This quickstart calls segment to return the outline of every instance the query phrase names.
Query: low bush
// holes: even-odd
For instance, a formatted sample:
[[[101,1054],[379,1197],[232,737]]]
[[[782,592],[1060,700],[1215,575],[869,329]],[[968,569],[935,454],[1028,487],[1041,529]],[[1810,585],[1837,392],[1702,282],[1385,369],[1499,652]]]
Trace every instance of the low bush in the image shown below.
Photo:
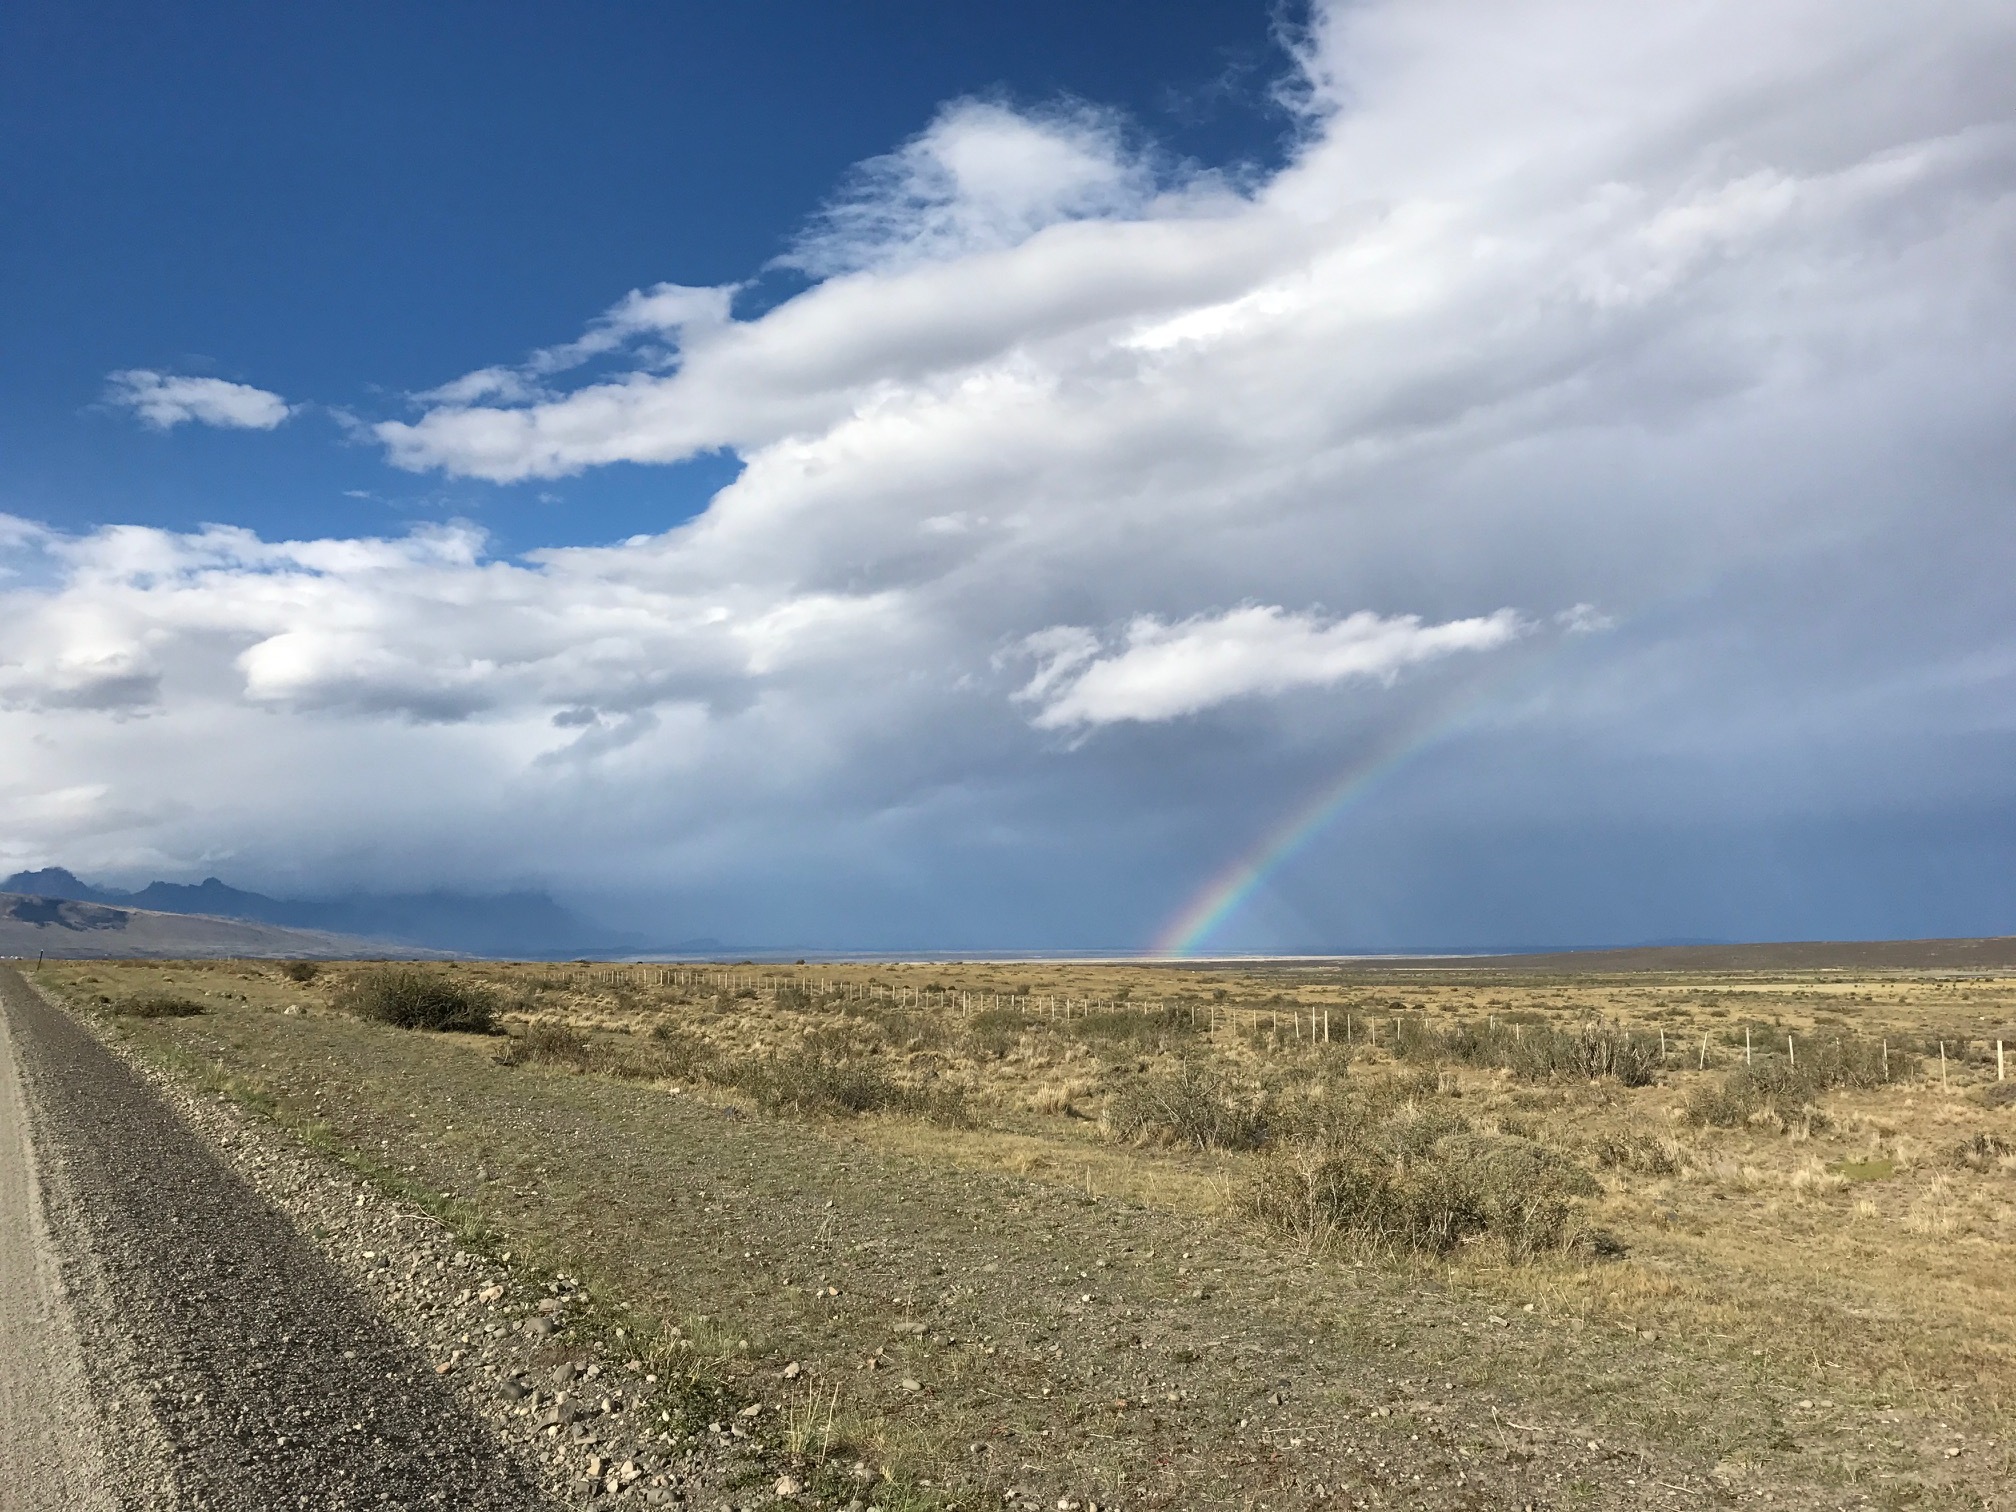
[[[1344,1242],[1369,1251],[1444,1255],[1472,1241],[1493,1240],[1512,1261],[1592,1247],[1593,1237],[1581,1218],[1580,1200],[1597,1192],[1592,1177],[1556,1154],[1526,1140],[1475,1134],[1458,1120],[1404,1109],[1366,1124],[1347,1142],[1284,1145],[1266,1159],[1238,1193],[1241,1209],[1271,1229],[1314,1243]]]
[[[280,968],[283,976],[292,981],[305,984],[312,981],[319,975],[321,968],[318,962],[306,960],[298,960],[285,963]]]
[[[976,1122],[961,1090],[935,1083],[917,1087],[902,1085],[879,1066],[803,1050],[714,1070],[710,1078],[748,1093],[766,1113],[790,1112],[818,1116],[850,1116],[875,1112],[896,1112],[951,1127],[970,1127]]]
[[[703,1082],[744,1093],[767,1113],[843,1117],[874,1112],[898,1113],[953,1127],[972,1127],[977,1122],[962,1090],[934,1082],[914,1087],[898,1081],[876,1061],[858,1056],[847,1029],[822,1031],[799,1049],[771,1057],[735,1061],[720,1056],[699,1038],[667,1024],[656,1025],[648,1035],[586,1034],[561,1024],[537,1020],[513,1035],[497,1058],[504,1065],[546,1065],[629,1080]],[[871,1035],[870,1053],[881,1046]]]
[[[449,1032],[493,1033],[496,1028],[496,1006],[490,992],[437,972],[417,968],[387,967],[365,970],[352,975],[336,998],[336,1006],[360,1017],[402,1028]]]
[[[169,995],[149,995],[125,999],[115,1004],[113,1011],[122,1016],[147,1019],[189,1017],[203,1014],[208,1011],[205,1006],[190,999]]]
[[[1004,1057],[1018,1045],[1028,1027],[1028,1020],[1021,1012],[1009,1009],[985,1009],[973,1015],[966,1025],[966,1052],[979,1059]]]
[[[864,1036],[892,1048],[942,1050],[955,1043],[961,1027],[952,1016],[875,1003],[849,1003],[841,1006],[842,1020]]]
[[[1992,1171],[2002,1168],[2005,1164],[2016,1163],[2016,1138],[1984,1131],[1978,1131],[1955,1149],[1954,1158],[1958,1164],[1980,1171]]]
[[[805,983],[795,980],[784,983],[777,988],[775,994],[775,1006],[782,1011],[807,1011],[818,1005],[818,999],[813,989]]]
[[[1193,1022],[1188,1005],[1172,1004],[1156,1008],[1103,1010],[1089,1013],[1060,1026],[1074,1038],[1125,1047],[1130,1050],[1156,1047],[1173,1038],[1195,1036],[1201,1027]]]
[[[1658,1040],[1608,1025],[1586,1024],[1570,1031],[1522,1021],[1463,1021],[1441,1031],[1419,1018],[1396,1017],[1387,1043],[1400,1059],[1437,1064],[1447,1062],[1510,1070],[1515,1076],[1535,1080],[1566,1076],[1592,1080],[1612,1078],[1630,1087],[1652,1083],[1659,1069]]]
[[[1676,1174],[1681,1168],[1683,1151],[1677,1141],[1644,1133],[1602,1135],[1590,1151],[1599,1166],[1646,1175],[1662,1176]]]
[[[540,1064],[640,1081],[689,1081],[701,1079],[714,1064],[714,1056],[703,1041],[662,1023],[640,1040],[626,1035],[590,1037],[563,1025],[536,1020],[513,1037],[496,1059],[504,1065]]]
[[[1143,1078],[1124,1087],[1108,1099],[1103,1124],[1113,1136],[1138,1143],[1185,1147],[1198,1150],[1241,1150],[1261,1148],[1269,1137],[1269,1115],[1265,1099],[1238,1097],[1222,1079],[1186,1061],[1178,1075]]]
[[[1795,1114],[1812,1123],[1812,1101],[1824,1092],[1841,1087],[1872,1087],[1913,1075],[1920,1064],[1916,1055],[1899,1047],[1885,1047],[1881,1041],[1847,1036],[1812,1040],[1796,1047],[1796,1058],[1776,1055],[1738,1068],[1719,1079],[1696,1087],[1687,1098],[1686,1114],[1693,1123],[1729,1128],[1752,1121],[1777,1121],[1782,1125]]]

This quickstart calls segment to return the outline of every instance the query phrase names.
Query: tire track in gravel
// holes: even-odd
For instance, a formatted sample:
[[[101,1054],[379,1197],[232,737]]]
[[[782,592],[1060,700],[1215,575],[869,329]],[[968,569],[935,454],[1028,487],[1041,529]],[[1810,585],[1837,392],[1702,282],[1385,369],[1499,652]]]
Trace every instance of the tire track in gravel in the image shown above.
[[[286,1219],[251,1190],[129,1069],[9,969],[0,969],[0,997],[23,1088],[54,1248],[63,1256],[89,1384],[100,1404],[131,1403],[109,1414],[107,1434],[165,1443],[175,1505],[194,1511],[455,1507],[473,1512],[530,1512],[548,1505],[494,1437]],[[126,1487],[128,1505],[160,1506],[160,1492]]]

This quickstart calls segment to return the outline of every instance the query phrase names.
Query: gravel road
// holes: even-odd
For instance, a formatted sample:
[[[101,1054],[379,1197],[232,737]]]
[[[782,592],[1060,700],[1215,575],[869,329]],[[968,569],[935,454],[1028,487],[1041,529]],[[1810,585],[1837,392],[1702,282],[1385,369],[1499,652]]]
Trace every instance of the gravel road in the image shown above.
[[[11,1509],[157,1507],[223,1512],[287,1508],[452,1508],[526,1512],[548,1505],[495,1439],[349,1284],[115,1057],[7,968],[0,968],[0,1388],[0,1504]]]
[[[44,1219],[23,1091],[16,1071],[4,1015],[0,1017],[0,1425],[0,1505],[27,1512],[84,1507],[99,1512],[113,1507],[95,1419],[85,1388],[81,1354],[70,1319],[61,1275]]]

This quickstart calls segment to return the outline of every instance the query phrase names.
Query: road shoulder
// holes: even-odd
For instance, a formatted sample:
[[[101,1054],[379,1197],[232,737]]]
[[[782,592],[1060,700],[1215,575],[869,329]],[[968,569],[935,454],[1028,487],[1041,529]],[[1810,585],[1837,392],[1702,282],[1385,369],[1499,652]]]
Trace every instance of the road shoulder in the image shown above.
[[[97,1414],[90,1400],[66,1282],[49,1233],[25,1097],[5,1013],[0,1013],[0,1423],[0,1497],[20,1512],[110,1512],[115,1507]]]

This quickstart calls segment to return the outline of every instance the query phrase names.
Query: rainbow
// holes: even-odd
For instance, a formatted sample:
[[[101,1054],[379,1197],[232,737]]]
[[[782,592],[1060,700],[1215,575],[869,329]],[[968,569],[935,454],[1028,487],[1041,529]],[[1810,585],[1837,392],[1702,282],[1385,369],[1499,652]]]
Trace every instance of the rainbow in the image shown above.
[[[1354,805],[1368,796],[1381,782],[1439,741],[1458,721],[1444,717],[1423,728],[1403,729],[1381,746],[1363,755],[1274,827],[1253,846],[1202,886],[1159,934],[1149,950],[1150,955],[1179,957],[1197,954],[1209,936],[1259,892],[1265,881]]]
[[[1488,683],[1398,728],[1378,745],[1355,759],[1338,775],[1196,891],[1156,937],[1147,954],[1178,958],[1198,954],[1208,937],[1246,904],[1271,876],[1352,807],[1366,799],[1382,782],[1468,725],[1485,706],[1535,682],[1566,655],[1576,636],[1562,635],[1546,653],[1535,658],[1522,673],[1495,687]]]

